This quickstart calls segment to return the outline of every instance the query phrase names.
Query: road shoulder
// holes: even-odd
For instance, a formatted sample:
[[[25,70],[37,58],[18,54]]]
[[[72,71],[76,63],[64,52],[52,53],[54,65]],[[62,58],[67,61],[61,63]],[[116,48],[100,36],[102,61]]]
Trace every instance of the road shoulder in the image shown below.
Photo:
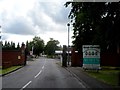
[[[74,76],[78,78],[80,82],[81,81],[87,88],[114,88],[114,87],[107,84],[103,82],[99,81],[94,78],[89,76],[85,71],[83,71],[81,67],[66,67],[67,70],[73,74],[74,74]]]

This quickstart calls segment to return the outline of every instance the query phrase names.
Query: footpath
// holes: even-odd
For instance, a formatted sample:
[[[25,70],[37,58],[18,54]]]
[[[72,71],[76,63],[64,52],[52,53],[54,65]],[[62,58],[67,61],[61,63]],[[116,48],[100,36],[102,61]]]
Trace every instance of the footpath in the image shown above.
[[[103,89],[107,90],[105,89],[112,90],[110,89],[115,90],[120,90],[120,87],[115,87],[107,84],[92,77],[87,74],[87,72],[86,72],[80,67],[71,67],[69,66],[64,68],[67,70],[81,82],[82,82],[85,87],[88,88],[94,88],[92,89],[96,88],[100,89],[99,88]]]

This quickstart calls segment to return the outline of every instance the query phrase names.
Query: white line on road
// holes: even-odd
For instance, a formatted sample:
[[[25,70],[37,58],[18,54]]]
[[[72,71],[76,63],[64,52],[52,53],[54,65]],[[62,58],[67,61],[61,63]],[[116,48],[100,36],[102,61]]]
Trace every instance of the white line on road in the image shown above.
[[[40,70],[40,72],[33,78],[36,78],[41,74],[42,70]]]
[[[44,66],[41,68],[44,69]]]
[[[29,81],[27,84],[22,87],[22,89],[26,88],[32,81]]]
[[[46,60],[45,58],[44,64],[45,66]]]

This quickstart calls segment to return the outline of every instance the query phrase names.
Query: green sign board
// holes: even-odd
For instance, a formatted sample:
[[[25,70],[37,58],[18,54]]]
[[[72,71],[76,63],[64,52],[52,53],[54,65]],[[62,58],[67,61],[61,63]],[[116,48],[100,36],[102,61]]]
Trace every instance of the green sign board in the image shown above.
[[[100,64],[100,59],[98,58],[84,58],[83,63],[86,64]]]
[[[98,45],[84,45],[82,46],[83,50],[83,68],[86,69],[100,69],[100,46]]]

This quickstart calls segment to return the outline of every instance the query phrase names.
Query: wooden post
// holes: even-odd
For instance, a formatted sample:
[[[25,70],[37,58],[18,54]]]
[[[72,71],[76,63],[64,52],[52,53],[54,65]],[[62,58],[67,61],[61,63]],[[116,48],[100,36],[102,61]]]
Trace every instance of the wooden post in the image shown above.
[[[120,86],[120,72],[118,72],[118,86]]]

